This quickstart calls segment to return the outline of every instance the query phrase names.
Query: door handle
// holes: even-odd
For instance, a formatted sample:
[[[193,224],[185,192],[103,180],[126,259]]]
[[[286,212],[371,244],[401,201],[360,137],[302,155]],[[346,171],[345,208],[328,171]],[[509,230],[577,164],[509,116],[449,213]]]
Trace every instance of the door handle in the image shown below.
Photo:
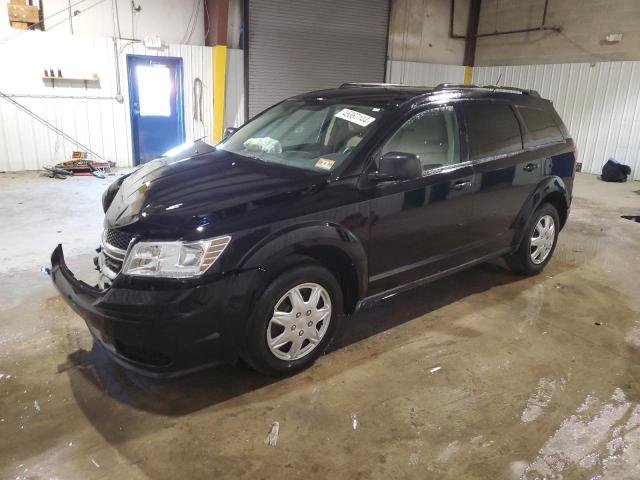
[[[535,170],[539,166],[535,163],[529,163],[524,166],[523,165],[523,170],[527,172],[531,172]]]
[[[457,181],[453,183],[451,187],[454,190],[459,191],[471,185],[471,182],[469,181]]]

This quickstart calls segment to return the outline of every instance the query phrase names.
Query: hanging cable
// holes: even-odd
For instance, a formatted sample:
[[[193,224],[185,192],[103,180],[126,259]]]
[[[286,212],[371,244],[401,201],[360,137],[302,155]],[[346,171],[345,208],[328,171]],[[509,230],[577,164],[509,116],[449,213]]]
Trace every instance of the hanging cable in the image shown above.
[[[193,83],[193,116],[194,120],[199,122],[203,122],[203,84],[200,78],[196,77]]]
[[[181,43],[186,44],[188,40],[191,36],[197,20],[197,10],[199,10],[199,0],[194,0],[190,17],[187,26],[186,30]],[[193,22],[193,27],[192,25]]]
[[[207,45],[206,41],[209,33],[210,31],[211,24],[209,16],[208,6],[207,5],[208,1],[204,0],[204,12],[207,28],[204,34],[204,38],[203,39],[205,43],[205,45]]]
[[[112,0],[112,20],[114,24],[114,37],[117,29],[118,38],[122,38],[121,32],[120,21],[118,6],[118,0]]]
[[[201,2],[198,2],[197,5],[197,9],[196,9],[192,25],[190,32],[186,40],[185,44],[189,43],[194,32],[197,24],[197,20],[200,10],[200,8]]]

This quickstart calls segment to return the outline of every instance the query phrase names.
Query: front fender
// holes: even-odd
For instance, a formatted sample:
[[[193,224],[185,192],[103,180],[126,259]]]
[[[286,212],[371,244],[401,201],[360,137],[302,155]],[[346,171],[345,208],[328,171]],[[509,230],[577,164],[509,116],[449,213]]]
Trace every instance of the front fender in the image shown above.
[[[281,265],[286,257],[306,250],[324,247],[338,250],[348,257],[357,274],[358,298],[362,298],[366,292],[368,275],[366,251],[364,247],[358,238],[344,226],[335,223],[318,221],[292,225],[276,231],[267,236],[248,251],[239,262],[241,270],[258,268],[268,270]]]
[[[570,194],[562,178],[555,176],[548,176],[543,179],[536,187],[529,197],[525,201],[512,227],[515,232],[512,248],[517,249],[524,235],[524,230],[530,217],[546,198],[552,194],[561,196],[567,208],[570,204]]]

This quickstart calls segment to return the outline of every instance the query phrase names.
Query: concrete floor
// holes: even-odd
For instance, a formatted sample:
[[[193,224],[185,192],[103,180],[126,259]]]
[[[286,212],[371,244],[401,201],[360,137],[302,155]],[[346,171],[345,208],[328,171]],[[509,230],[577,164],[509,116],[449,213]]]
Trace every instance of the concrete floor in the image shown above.
[[[153,381],[121,370],[92,348],[91,337],[81,320],[61,301],[40,268],[57,242],[64,242],[71,267],[87,280],[91,273],[91,258],[101,230],[100,194],[110,181],[91,178],[52,180],[32,174],[0,174],[0,478],[120,479],[227,478],[449,478],[453,479],[568,478],[640,479],[640,224],[619,218],[623,214],[640,214],[640,183],[605,184],[593,176],[578,174],[573,210],[554,257],[544,274],[528,279],[509,273],[499,264],[484,265],[408,293],[347,319],[331,350],[309,370],[290,378],[276,380],[259,376],[244,367],[220,367],[172,381]],[[264,444],[270,425],[277,420],[280,428],[276,447]]]

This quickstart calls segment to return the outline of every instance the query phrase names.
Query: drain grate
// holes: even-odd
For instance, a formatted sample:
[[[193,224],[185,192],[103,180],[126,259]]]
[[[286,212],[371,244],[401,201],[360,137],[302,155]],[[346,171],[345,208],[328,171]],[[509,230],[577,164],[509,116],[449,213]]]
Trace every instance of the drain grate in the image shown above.
[[[637,222],[638,223],[640,223],[640,215],[622,215],[621,218]]]

